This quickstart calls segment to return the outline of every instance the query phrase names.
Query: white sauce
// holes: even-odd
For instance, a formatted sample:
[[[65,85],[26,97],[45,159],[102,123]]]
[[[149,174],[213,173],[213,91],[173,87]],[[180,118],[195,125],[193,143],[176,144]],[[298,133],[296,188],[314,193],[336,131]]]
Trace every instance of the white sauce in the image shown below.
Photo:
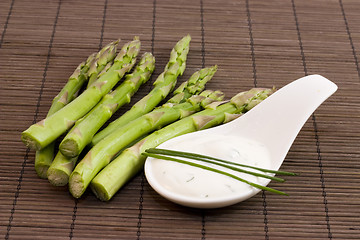
[[[221,174],[180,163],[165,160],[153,159],[153,175],[165,188],[174,193],[189,197],[202,198],[216,198],[238,193],[252,191],[255,189],[247,184]],[[176,145],[167,145],[166,148],[183,151],[199,153],[205,155],[216,157],[221,159],[262,168],[270,169],[270,156],[268,150],[263,144],[234,136],[215,135],[204,139],[198,139],[198,141],[191,141],[191,145],[186,142],[176,143]],[[225,171],[252,182],[263,185],[269,181],[266,179],[242,173],[240,173],[214,165],[210,166]],[[209,165],[209,164],[197,161],[197,163]],[[257,171],[252,169],[250,171]]]

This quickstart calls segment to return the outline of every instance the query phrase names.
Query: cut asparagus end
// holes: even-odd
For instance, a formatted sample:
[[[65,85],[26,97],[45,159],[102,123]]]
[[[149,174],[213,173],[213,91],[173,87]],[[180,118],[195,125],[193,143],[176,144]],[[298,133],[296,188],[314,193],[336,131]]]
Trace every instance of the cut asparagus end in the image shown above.
[[[47,172],[50,166],[46,164],[42,163],[38,163],[40,164],[36,164],[35,167],[36,172],[39,178],[43,179],[47,179]]]
[[[55,186],[63,186],[67,184],[69,180],[69,176],[70,176],[73,170],[78,158],[76,157],[72,158],[68,158],[65,156],[59,151],[56,155],[47,172],[47,177],[51,184]]]
[[[80,174],[76,172],[74,172],[71,175],[70,179],[69,177],[69,190],[73,197],[78,198],[80,198],[85,191],[86,188],[85,188],[83,180]]]
[[[63,155],[69,158],[72,158],[78,156],[81,150],[79,148],[78,142],[73,139],[69,138],[67,138],[62,141],[59,147],[59,149]]]
[[[102,201],[109,201],[111,197],[109,196],[107,191],[105,187],[101,184],[100,184],[93,182],[90,186],[90,187],[92,191],[95,195],[96,197]]]
[[[40,151],[36,151],[34,167],[37,174],[40,178],[44,179],[48,178],[46,174],[48,169],[51,165],[53,161],[54,157],[54,153],[55,143],[53,142],[41,150]]]
[[[69,175],[67,172],[60,169],[57,169],[49,168],[47,172],[47,177],[50,183],[55,186],[64,186],[67,184],[68,184],[69,179]]]
[[[21,135],[21,139],[24,144],[31,149],[36,150],[41,150],[42,148],[41,143],[30,134],[28,132],[24,131]]]

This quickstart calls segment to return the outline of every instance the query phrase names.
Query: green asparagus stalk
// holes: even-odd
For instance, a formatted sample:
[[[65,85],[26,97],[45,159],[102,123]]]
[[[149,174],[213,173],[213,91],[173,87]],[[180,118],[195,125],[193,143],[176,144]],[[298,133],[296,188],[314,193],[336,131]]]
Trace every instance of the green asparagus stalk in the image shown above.
[[[116,50],[118,42],[118,40],[109,44],[105,47],[100,50],[99,53],[94,53],[89,56],[87,60],[79,65],[71,76],[66,84],[56,97],[53,99],[52,104],[48,112],[47,117],[48,117],[62,108],[71,101],[76,98],[80,89],[85,83],[89,79],[91,66],[99,62],[98,66],[105,64],[108,62],[112,61],[116,54]],[[36,151],[35,158],[35,170],[37,174],[40,178],[47,178],[47,171],[50,165],[54,158],[55,142],[52,142],[42,150]],[[93,69],[93,75],[97,75],[96,68],[95,71]],[[96,58],[97,54],[99,55],[101,52],[101,57]],[[99,67],[100,71],[101,67]]]
[[[94,135],[109,118],[123,105],[129,103],[131,98],[141,85],[148,81],[155,67],[155,59],[151,53],[145,53],[132,74],[127,75],[123,83],[120,85],[113,91],[104,96],[102,100],[83,118],[77,121],[75,125],[64,138],[59,147],[62,154],[69,158],[77,157],[85,147],[86,145],[90,143]]]
[[[94,145],[102,139],[113,132],[116,129],[141,116],[151,111],[169,94],[176,84],[178,76],[182,75],[185,69],[187,56],[189,50],[189,46],[191,39],[190,35],[187,35],[177,42],[171,52],[169,61],[165,67],[164,71],[160,74],[154,83],[154,88],[143,98],[132,106],[132,108],[120,117],[111,123],[105,128],[94,136],[90,145]]]
[[[134,120],[123,127],[117,129],[93,147],[87,154],[82,161],[79,162],[72,173],[69,180],[69,188],[73,196],[77,198],[81,196],[90,182],[101,169],[107,165],[114,156],[131,142],[149,133],[170,123],[187,116],[203,108],[202,104],[204,99],[208,102],[207,97],[215,98],[215,100],[219,100],[223,98],[223,94],[218,92],[219,91],[213,92],[206,91],[207,96],[199,95],[195,95],[188,99],[188,101],[170,107],[166,105],[163,107],[158,108],[147,114]]]
[[[74,123],[92,109],[100,100],[103,96],[109,92],[124,75],[126,72],[130,71],[136,61],[136,57],[140,49],[140,42],[137,37],[136,39],[124,45],[120,52],[114,60],[114,64],[94,83],[75,99],[63,108],[50,116],[31,126],[23,132],[21,137],[24,144],[32,149],[39,150],[43,148],[52,142],[74,125]]]
[[[153,148],[166,141],[174,137],[191,132],[212,127],[231,120],[241,113],[245,112],[253,107],[273,92],[269,89],[253,89],[249,91],[240,93],[232,98],[230,102],[224,103],[204,110],[177,121],[149,135],[131,147],[126,149],[100,172],[97,175],[91,182],[91,189],[100,200],[107,201],[111,199],[114,195],[125,183],[139,172],[143,167],[146,158],[143,154],[146,149]]]

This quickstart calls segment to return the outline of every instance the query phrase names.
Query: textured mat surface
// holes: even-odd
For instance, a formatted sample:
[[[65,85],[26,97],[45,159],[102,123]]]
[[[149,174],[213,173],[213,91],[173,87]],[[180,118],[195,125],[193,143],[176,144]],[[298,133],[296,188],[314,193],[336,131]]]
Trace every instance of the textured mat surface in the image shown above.
[[[211,0],[189,1],[142,0],[122,1],[109,0],[95,1],[76,1],[2,0],[0,4],[0,208],[0,236],[5,239],[360,239],[360,66],[360,2],[355,0],[310,1],[290,0],[247,0],[233,1]],[[101,202],[89,191],[79,200],[72,199],[66,187],[57,188],[38,178],[34,170],[34,151],[27,150],[20,140],[20,133],[33,123],[45,118],[53,98],[63,86],[76,66],[90,54],[111,41],[120,38],[125,42],[139,34],[142,44],[142,52],[151,51],[156,57],[155,77],[161,72],[167,61],[170,50],[176,41],[188,33],[193,36],[186,71],[179,81],[185,81],[193,72],[202,67],[218,64],[219,70],[207,88],[223,90],[228,97],[255,86],[263,87],[282,86],[305,75],[317,73],[329,78],[339,86],[339,90],[319,108],[302,128],[281,169],[300,173],[283,184],[270,183],[270,186],[286,191],[290,196],[284,197],[262,192],[247,201],[225,208],[213,210],[199,210],[182,207],[169,202],[155,193],[148,184],[142,173],[129,182],[110,202]],[[137,101],[151,89],[151,80],[133,98]],[[128,108],[124,107],[118,112],[117,117]]]

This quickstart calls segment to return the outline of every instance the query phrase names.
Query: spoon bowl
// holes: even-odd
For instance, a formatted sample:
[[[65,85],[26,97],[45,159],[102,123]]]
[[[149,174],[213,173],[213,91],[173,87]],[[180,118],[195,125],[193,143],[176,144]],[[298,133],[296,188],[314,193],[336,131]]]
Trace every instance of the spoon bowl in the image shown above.
[[[177,150],[190,152],[195,149],[197,153],[221,158],[230,153],[234,155],[246,153],[248,159],[263,158],[268,155],[268,161],[263,161],[259,167],[275,170],[279,169],[296,137],[307,120],[320,105],[337,90],[336,84],[319,75],[310,75],[294,81],[280,89],[242,116],[226,124],[204,130],[183,135],[169,140],[158,146],[158,148]],[[205,208],[215,208],[228,206],[246,200],[256,194],[261,190],[251,187],[237,189],[237,185],[230,185],[226,176],[217,177],[218,174],[207,171],[197,173],[195,182],[194,175],[189,174],[191,166],[182,166],[178,164],[148,157],[145,164],[145,172],[147,180],[154,190],[169,200],[188,207]],[[166,181],[161,176],[167,169],[174,175],[179,176],[175,181],[171,177]],[[180,178],[184,177],[184,182],[190,187],[175,187]],[[267,179],[253,179],[258,180],[258,184],[265,186],[271,181]],[[218,183],[226,186],[227,190],[221,191],[217,190]],[[194,182],[192,186],[186,183],[190,181]],[[206,191],[197,195],[196,191]],[[247,165],[258,164],[256,161],[251,164]]]

